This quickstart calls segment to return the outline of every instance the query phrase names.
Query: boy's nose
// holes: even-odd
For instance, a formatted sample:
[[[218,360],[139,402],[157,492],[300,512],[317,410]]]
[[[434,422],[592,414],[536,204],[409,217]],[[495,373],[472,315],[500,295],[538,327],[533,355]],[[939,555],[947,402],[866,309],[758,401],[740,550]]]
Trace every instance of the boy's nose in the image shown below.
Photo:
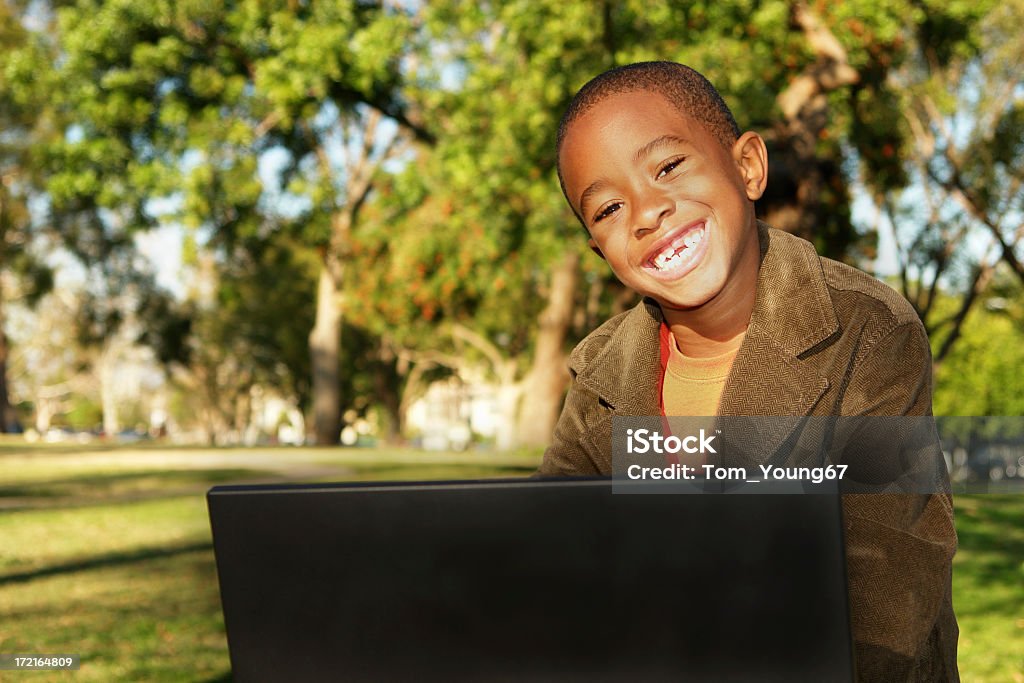
[[[637,201],[638,208],[634,231],[635,237],[642,237],[647,234],[658,231],[662,226],[666,218],[674,212],[674,202],[665,194],[654,189],[650,189],[638,196]]]

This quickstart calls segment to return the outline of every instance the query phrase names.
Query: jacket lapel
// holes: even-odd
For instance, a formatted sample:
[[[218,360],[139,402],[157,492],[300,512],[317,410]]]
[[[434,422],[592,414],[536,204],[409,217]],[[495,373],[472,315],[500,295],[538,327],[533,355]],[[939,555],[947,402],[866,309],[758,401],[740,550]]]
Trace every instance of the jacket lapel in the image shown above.
[[[839,326],[817,254],[808,242],[759,224],[762,259],[758,279],[758,289],[750,324],[725,386],[719,409],[720,416],[774,416],[772,420],[758,419],[742,421],[743,428],[732,431],[732,440],[741,453],[759,454],[761,461],[777,461],[783,445],[820,399],[829,386],[828,380],[800,361],[801,355],[839,332]]]
[[[659,333],[662,322],[661,308],[650,299],[645,300],[628,312],[600,353],[587,364],[572,368],[577,372],[577,382],[592,391],[618,415],[633,416],[656,416],[660,414],[660,398],[661,374]]]
[[[759,234],[762,258],[758,278],[758,289],[749,327],[726,384],[719,410],[720,415],[743,415],[800,416],[808,414],[828,387],[827,379],[810,369],[798,357],[839,332],[839,326],[817,254],[808,242],[759,223]]]

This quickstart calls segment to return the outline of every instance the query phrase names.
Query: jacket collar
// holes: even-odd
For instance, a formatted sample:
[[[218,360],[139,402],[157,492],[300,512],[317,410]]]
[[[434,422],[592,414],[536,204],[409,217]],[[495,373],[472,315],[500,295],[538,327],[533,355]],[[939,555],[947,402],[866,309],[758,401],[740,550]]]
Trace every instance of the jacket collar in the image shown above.
[[[719,411],[721,415],[804,415],[828,387],[827,380],[798,363],[799,356],[836,334],[839,326],[817,254],[810,243],[758,222],[758,232],[761,257],[754,308],[748,330],[725,387]],[[628,313],[596,356],[585,362],[575,356],[570,360],[578,382],[594,392],[617,413],[625,415],[658,415],[660,411],[661,368],[659,331],[664,321],[659,305],[647,298]]]

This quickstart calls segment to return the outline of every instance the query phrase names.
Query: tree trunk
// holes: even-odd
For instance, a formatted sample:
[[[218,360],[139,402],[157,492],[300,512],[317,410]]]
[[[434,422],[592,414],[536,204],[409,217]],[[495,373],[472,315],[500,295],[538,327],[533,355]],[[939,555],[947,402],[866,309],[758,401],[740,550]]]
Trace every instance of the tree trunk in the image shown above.
[[[793,23],[803,32],[807,45],[816,57],[815,61],[793,77],[788,86],[776,96],[776,102],[783,116],[768,140],[771,163],[769,189],[758,203],[758,215],[775,226],[816,243],[826,256],[842,258],[855,236],[848,214],[843,208],[848,204],[846,184],[841,168],[831,159],[818,157],[818,142],[830,119],[828,93],[852,85],[860,81],[860,74],[850,63],[845,48],[816,13],[801,1],[791,5]]]
[[[20,426],[15,411],[9,400],[9,394],[7,382],[7,366],[8,350],[7,339],[3,327],[4,318],[0,310],[0,433],[15,433],[20,431]]]
[[[59,413],[61,407],[59,399],[40,396],[35,400],[35,429],[41,435],[45,435],[51,426],[53,417]]]
[[[553,271],[547,305],[539,318],[539,331],[531,369],[526,377],[524,399],[518,421],[519,443],[525,446],[543,446],[549,443],[553,429],[561,410],[563,395],[570,376],[566,365],[565,341],[572,323],[578,278],[579,254],[574,250],[565,252]]]
[[[7,361],[9,353],[7,339],[5,333],[5,322],[3,292],[0,288],[0,433],[10,433],[20,431],[16,415],[9,400],[9,391],[7,381]],[[6,204],[4,202],[6,196],[0,195],[0,265],[6,257],[5,248],[6,240],[7,222],[4,216]]]
[[[522,395],[523,384],[514,381],[514,363],[510,361],[507,367],[500,377],[497,392],[497,422],[495,438],[495,446],[498,451],[510,451],[521,444],[516,421],[516,410]]]
[[[339,367],[341,324],[341,309],[338,296],[339,284],[336,274],[340,269],[331,267],[327,260],[331,257],[327,255],[319,276],[315,323],[309,337],[311,357],[314,429],[316,445],[334,445],[338,443],[341,426],[341,403],[339,379]]]
[[[112,340],[107,339],[104,343],[97,360],[98,364],[97,372],[100,393],[103,429],[104,433],[108,438],[115,437],[120,430],[117,402],[114,392],[115,378],[117,362],[117,351]]]
[[[403,436],[403,418],[401,382],[401,374],[398,367],[398,360],[395,353],[382,342],[379,354],[380,366],[374,374],[374,384],[376,396],[383,409],[381,429],[384,442],[393,445],[401,443]]]

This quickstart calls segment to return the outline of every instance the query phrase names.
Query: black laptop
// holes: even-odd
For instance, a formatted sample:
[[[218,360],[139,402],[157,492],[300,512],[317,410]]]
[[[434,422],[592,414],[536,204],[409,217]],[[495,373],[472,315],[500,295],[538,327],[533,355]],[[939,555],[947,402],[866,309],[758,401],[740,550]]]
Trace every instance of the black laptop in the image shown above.
[[[634,495],[612,492],[611,480],[557,480],[215,487],[207,496],[234,680],[243,681],[851,681],[853,674],[839,495]]]

